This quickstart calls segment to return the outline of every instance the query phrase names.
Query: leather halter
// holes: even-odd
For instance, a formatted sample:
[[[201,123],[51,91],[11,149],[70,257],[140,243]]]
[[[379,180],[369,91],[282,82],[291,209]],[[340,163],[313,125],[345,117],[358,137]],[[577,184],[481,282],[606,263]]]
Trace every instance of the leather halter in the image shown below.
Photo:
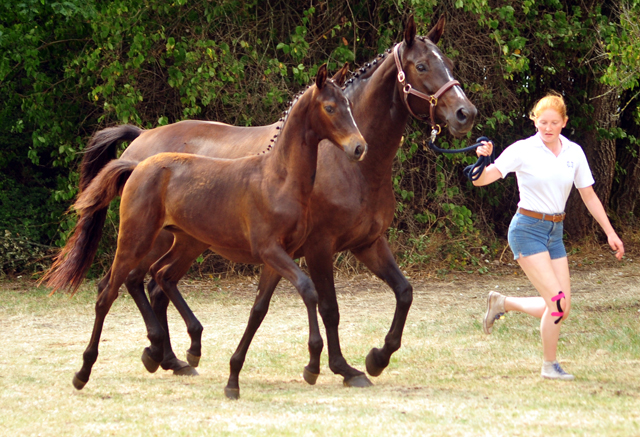
[[[435,121],[435,108],[438,103],[438,99],[447,91],[452,87],[461,84],[456,80],[452,80],[444,84],[435,94],[431,95],[426,94],[413,88],[411,84],[406,83],[406,76],[402,68],[399,55],[399,50],[400,42],[393,49],[394,58],[398,71],[397,80],[403,86],[404,102],[406,107],[412,116],[422,121],[427,121],[427,116],[419,116],[414,113],[409,105],[408,98],[410,94],[420,98],[429,102],[430,106],[430,118],[432,130],[432,137],[434,137],[441,132],[441,127]]]

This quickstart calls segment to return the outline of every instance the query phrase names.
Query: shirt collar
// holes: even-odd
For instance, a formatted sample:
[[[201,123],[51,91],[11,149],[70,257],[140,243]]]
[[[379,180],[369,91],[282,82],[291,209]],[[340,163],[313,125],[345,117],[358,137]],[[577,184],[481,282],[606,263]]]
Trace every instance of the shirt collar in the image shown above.
[[[561,134],[559,138],[561,142],[562,146],[560,154],[564,153],[567,150],[571,147],[572,142]],[[543,147],[548,150],[541,137],[541,136],[540,132],[535,132],[537,133],[533,136],[535,139],[534,143],[537,147],[541,148]]]

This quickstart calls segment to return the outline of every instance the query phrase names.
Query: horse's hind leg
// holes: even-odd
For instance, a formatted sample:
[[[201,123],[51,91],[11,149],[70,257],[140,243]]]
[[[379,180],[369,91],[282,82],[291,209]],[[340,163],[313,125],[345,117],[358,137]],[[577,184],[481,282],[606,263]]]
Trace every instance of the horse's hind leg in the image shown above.
[[[160,365],[164,370],[183,371],[191,364],[178,359],[172,349],[168,324],[167,321],[167,311],[169,299],[152,277],[148,285],[149,297],[152,309],[158,321],[164,330],[163,357]],[[136,293],[144,293],[144,279],[151,266],[167,252],[171,248],[173,241],[173,234],[167,231],[161,231],[154,242],[151,250],[143,259],[134,270],[130,272],[125,282],[125,284],[130,294]],[[142,359],[145,366],[150,372],[154,372],[158,366],[149,361],[149,348],[146,348],[142,355]]]
[[[331,248],[321,243],[314,243],[308,240],[305,244],[305,259],[312,279],[318,293],[319,304],[318,308],[324,324],[327,338],[327,345],[329,360],[329,366],[332,372],[343,377],[343,385],[351,387],[367,387],[373,385],[363,372],[356,369],[348,364],[341,351],[338,329],[340,317],[333,275],[333,253]]]
[[[386,282],[392,289],[396,298],[396,308],[391,326],[385,338],[385,343],[382,349],[372,348],[366,358],[366,364],[367,372],[373,376],[379,376],[388,365],[392,354],[400,348],[403,331],[413,298],[413,288],[400,270],[394,259],[391,251],[385,238],[381,237],[371,246],[363,250],[353,252],[357,259],[364,263],[374,274]]]
[[[240,342],[230,361],[230,374],[227,385],[225,388],[225,395],[230,399],[239,399],[239,375],[244,363],[248,349],[254,336],[261,324],[268,311],[271,298],[275,289],[281,278],[281,276],[266,264],[263,269],[258,287],[258,293],[252,307],[246,329]]]
[[[170,250],[149,269],[153,278],[174,305],[187,325],[187,330],[191,339],[191,344],[187,352],[187,360],[195,365],[188,365],[174,370],[175,375],[197,375],[196,367],[201,357],[201,339],[203,327],[193,313],[177,288],[177,283],[186,273],[194,261],[202,252],[208,248],[208,244],[203,243],[183,233],[176,233],[174,243]],[[163,322],[166,323],[166,317]]]
[[[98,357],[98,346],[105,318],[118,295],[119,288],[123,284],[129,273],[149,251],[158,232],[162,221],[161,212],[150,207],[145,208],[146,218],[153,217],[155,212],[156,222],[139,222],[140,214],[136,214],[137,209],[127,208],[124,196],[121,205],[121,218],[118,241],[118,247],[109,274],[108,280],[104,279],[100,282],[100,288],[95,308],[96,316],[93,331],[89,345],[83,355],[83,366],[73,379],[73,384],[78,390],[82,389],[89,379],[92,367]],[[152,357],[159,362],[162,357],[162,346],[164,339],[164,331],[158,322],[144,293],[132,293],[133,298],[140,309],[146,325],[149,338],[154,347],[152,351],[156,356]]]
[[[148,265],[139,265],[129,273],[125,282],[127,289],[137,306],[145,322],[147,330],[147,335],[150,341],[150,345],[144,349],[141,359],[146,369],[151,373],[155,372],[164,360],[167,354],[165,348],[168,334],[160,321],[156,316],[152,307],[145,294],[144,285],[144,278],[148,269]],[[162,346],[158,343],[162,340]]]
[[[89,380],[93,364],[96,362],[98,355],[98,348],[105,317],[106,317],[112,304],[118,296],[118,288],[108,287],[110,281],[107,279],[112,276],[111,269],[98,285],[98,294],[95,309],[95,316],[94,325],[90,341],[88,346],[83,353],[83,364],[80,370],[74,375],[73,384],[77,390],[81,390]]]
[[[133,263],[118,263],[118,253],[116,259],[108,274],[99,284],[99,291],[95,309],[96,315],[91,340],[83,355],[83,364],[81,370],[75,374],[73,381],[74,387],[79,390],[85,386],[89,379],[92,367],[98,356],[98,347],[105,319],[113,303],[118,296],[119,288],[123,283]],[[159,362],[162,356],[162,345],[164,334],[163,329],[159,324],[144,293],[137,295],[131,294],[140,309],[146,324],[149,338],[152,343],[151,357]]]

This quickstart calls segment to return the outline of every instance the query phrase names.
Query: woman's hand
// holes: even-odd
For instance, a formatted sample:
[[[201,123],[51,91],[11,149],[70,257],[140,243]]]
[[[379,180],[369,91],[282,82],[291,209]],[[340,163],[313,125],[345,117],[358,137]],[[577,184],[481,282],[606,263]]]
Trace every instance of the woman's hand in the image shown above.
[[[611,248],[613,249],[615,257],[619,260],[621,260],[625,252],[623,243],[615,232],[608,236],[608,242]]]
[[[476,150],[476,153],[478,157],[483,156],[490,156],[493,150],[493,146],[492,142],[482,141],[483,146],[479,146]]]

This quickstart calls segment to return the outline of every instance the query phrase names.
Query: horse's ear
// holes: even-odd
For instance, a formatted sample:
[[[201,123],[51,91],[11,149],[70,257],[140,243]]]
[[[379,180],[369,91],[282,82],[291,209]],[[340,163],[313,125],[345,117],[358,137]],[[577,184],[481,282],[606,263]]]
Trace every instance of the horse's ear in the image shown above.
[[[409,47],[413,44],[417,31],[413,15],[410,15],[405,25],[404,34],[404,39],[407,46]]]
[[[327,79],[327,67],[326,63],[322,65],[319,68],[317,73],[315,82],[318,89],[322,89]]]
[[[343,67],[333,76],[332,80],[340,87],[344,85],[347,75],[349,71],[349,64],[345,63]]]
[[[444,31],[446,20],[444,15],[442,15],[436,24],[429,32],[427,36],[433,43],[437,44],[444,32]]]

